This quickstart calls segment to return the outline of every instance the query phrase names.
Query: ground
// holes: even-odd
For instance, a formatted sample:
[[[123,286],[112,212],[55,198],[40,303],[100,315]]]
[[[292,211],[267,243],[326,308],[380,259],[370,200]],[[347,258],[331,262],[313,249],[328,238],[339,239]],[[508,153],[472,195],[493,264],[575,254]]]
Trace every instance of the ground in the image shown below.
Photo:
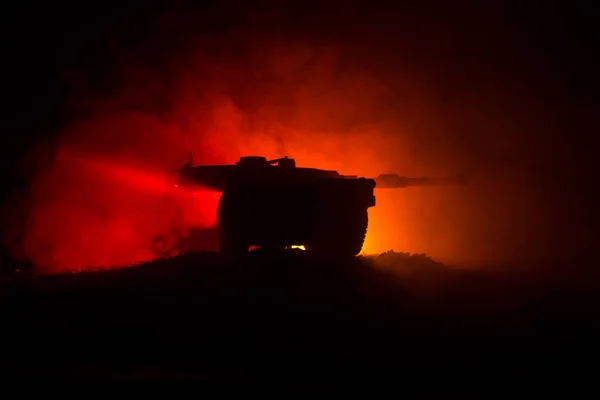
[[[125,269],[7,280],[1,287],[4,340],[3,369],[7,375],[74,378],[177,379],[227,380],[253,379],[302,380],[314,377],[329,379],[374,376],[401,379],[404,385],[451,376],[479,380],[549,378],[548,372],[586,370],[596,351],[590,345],[600,331],[596,311],[596,291],[590,281],[570,282],[535,271],[479,270],[459,270],[447,267],[424,256],[390,252],[377,256],[356,258],[342,263],[320,259],[299,250],[268,257],[258,251],[240,265],[228,265],[214,252],[189,254]]]

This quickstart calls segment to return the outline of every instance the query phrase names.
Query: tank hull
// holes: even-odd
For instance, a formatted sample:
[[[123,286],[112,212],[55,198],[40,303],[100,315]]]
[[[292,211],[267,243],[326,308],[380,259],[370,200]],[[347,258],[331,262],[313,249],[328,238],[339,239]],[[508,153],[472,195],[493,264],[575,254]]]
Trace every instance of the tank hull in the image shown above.
[[[171,172],[168,179],[178,186],[197,186],[222,192],[217,213],[217,237],[219,252],[232,256],[247,255],[249,247],[256,246],[265,249],[281,249],[296,245],[325,254],[337,256],[352,256],[360,253],[366,234],[368,223],[368,208],[375,206],[375,187],[395,189],[416,186],[455,184],[460,181],[454,178],[410,178],[392,174],[384,174],[374,178],[366,178],[353,175],[341,175],[337,171],[312,168],[296,167],[295,160],[286,157],[269,161],[264,157],[256,156],[242,157],[235,165],[216,165],[194,166],[190,154],[190,160],[179,170]]]
[[[218,210],[218,224],[220,251],[233,255],[245,253],[250,246],[272,249],[281,249],[291,246],[304,246],[307,250],[311,250],[338,255],[355,255],[360,252],[367,227],[366,217],[368,208],[375,205],[374,181],[362,178],[350,180],[326,179],[300,184],[293,182],[276,185],[267,182],[263,185],[232,185],[223,193]]]

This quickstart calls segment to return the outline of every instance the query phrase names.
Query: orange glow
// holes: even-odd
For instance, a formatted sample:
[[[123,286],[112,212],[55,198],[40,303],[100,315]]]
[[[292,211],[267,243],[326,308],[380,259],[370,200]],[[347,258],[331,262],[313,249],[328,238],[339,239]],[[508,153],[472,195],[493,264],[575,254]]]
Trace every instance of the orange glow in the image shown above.
[[[81,96],[71,99],[76,106],[88,105],[92,111],[87,119],[69,122],[64,128],[50,162],[40,163],[29,193],[13,200],[9,213],[24,216],[5,229],[4,238],[16,255],[32,261],[42,272],[56,272],[95,267],[114,267],[155,258],[155,239],[162,236],[162,246],[169,248],[192,229],[211,227],[215,222],[219,193],[209,192],[193,193],[167,184],[165,172],[181,167],[191,150],[196,164],[235,163],[241,156],[260,155],[269,158],[294,157],[298,166],[336,170],[343,174],[373,177],[383,172],[412,176],[467,173],[462,142],[453,143],[445,133],[456,120],[457,110],[439,108],[439,94],[421,77],[418,69],[387,72],[367,65],[362,58],[346,61],[345,49],[336,45],[315,46],[307,42],[269,40],[249,36],[239,40],[261,54],[233,60],[210,58],[192,47],[169,60],[169,77],[148,62],[121,56],[118,71],[122,86],[111,98],[91,99],[84,83],[78,82]],[[369,227],[362,253],[374,254],[390,250],[425,253],[437,259],[485,256],[503,249],[496,244],[507,243],[503,223],[511,218],[523,220],[533,214],[518,208],[518,196],[506,197],[506,187],[516,187],[515,180],[507,176],[503,183],[497,179],[482,192],[466,193],[456,188],[376,189],[377,205],[369,210]],[[490,147],[504,147],[510,140],[501,135]],[[475,120],[475,111],[461,113],[463,120]],[[493,123],[486,120],[483,125],[487,131]],[[481,103],[477,97],[470,106]]]
[[[132,84],[115,97],[95,104],[97,112],[92,119],[71,123],[65,129],[51,165],[40,168],[32,187],[29,216],[25,222],[19,251],[44,271],[57,272],[82,268],[120,266],[152,259],[157,256],[153,245],[156,237],[163,236],[161,247],[171,247],[191,229],[214,226],[219,193],[206,192],[194,193],[167,184],[165,172],[179,167],[186,161],[187,151],[193,151],[196,164],[231,163],[246,155],[262,155],[268,158],[293,157],[300,166],[337,170],[341,173],[369,176],[390,171],[391,166],[382,161],[393,140],[400,145],[403,140],[392,139],[393,132],[386,132],[383,125],[361,123],[350,129],[342,129],[340,124],[346,117],[358,113],[383,91],[381,84],[366,74],[340,76],[343,91],[335,89],[336,79],[325,74],[337,50],[331,49],[318,57],[323,60],[315,65],[315,74],[303,88],[283,88],[296,98],[295,116],[290,120],[281,114],[282,106],[270,100],[252,114],[241,109],[231,97],[216,93],[219,89],[186,73],[181,75],[181,89],[172,93],[177,102],[171,112],[179,118],[164,121],[150,114],[115,109],[115,104],[145,87]],[[285,74],[293,73],[293,65],[282,63],[288,56],[284,46],[275,44],[270,69]],[[385,249],[379,246],[377,217],[374,217],[374,227],[370,228],[365,251],[374,252]],[[207,93],[208,101],[195,98],[192,93],[200,87]],[[313,50],[303,47],[308,58]],[[124,67],[126,76],[131,64]]]

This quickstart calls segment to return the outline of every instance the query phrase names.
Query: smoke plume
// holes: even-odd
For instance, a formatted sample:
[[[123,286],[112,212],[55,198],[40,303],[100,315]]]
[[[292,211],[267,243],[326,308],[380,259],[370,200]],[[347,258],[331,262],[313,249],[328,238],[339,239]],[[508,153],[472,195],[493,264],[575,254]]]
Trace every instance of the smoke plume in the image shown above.
[[[414,176],[464,173],[470,178],[467,186],[376,191],[378,205],[370,211],[370,226],[363,251],[372,254],[390,250],[425,253],[438,260],[465,265],[507,261],[526,253],[536,256],[547,250],[550,242],[543,232],[555,210],[548,200],[547,184],[536,175],[546,162],[534,134],[552,127],[541,118],[548,105],[540,106],[526,69],[514,62],[528,56],[520,51],[527,45],[492,29],[504,22],[482,12],[477,20],[454,25],[440,17],[430,17],[414,6],[393,17],[380,10],[368,12],[350,7],[309,14],[279,8],[265,14],[239,9],[230,18],[238,18],[236,28],[198,24],[191,9],[164,11],[129,37],[117,28],[106,35],[104,65],[79,65],[63,70],[69,89],[70,118],[53,145],[41,145],[48,155],[37,170],[26,201],[16,201],[27,209],[4,233],[16,255],[30,260],[43,272],[55,272],[96,266],[113,267],[155,258],[156,237],[167,236],[173,242],[193,229],[214,225],[218,193],[190,193],[168,186],[163,173],[181,166],[190,150],[198,163],[232,163],[243,155],[290,156],[301,166],[335,169],[341,173],[368,176],[386,173]],[[337,15],[336,30],[326,15]],[[479,28],[478,36],[465,31]]]

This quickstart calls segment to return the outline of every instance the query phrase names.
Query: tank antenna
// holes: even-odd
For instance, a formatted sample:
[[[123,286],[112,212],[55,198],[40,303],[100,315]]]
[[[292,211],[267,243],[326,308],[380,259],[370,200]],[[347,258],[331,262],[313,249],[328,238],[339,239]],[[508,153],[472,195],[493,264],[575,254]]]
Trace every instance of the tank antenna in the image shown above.
[[[184,139],[184,146],[188,154],[189,163],[192,167],[194,166],[193,161],[193,153],[192,153],[190,144],[189,139],[189,127],[187,122],[182,120],[181,125],[181,129]]]

